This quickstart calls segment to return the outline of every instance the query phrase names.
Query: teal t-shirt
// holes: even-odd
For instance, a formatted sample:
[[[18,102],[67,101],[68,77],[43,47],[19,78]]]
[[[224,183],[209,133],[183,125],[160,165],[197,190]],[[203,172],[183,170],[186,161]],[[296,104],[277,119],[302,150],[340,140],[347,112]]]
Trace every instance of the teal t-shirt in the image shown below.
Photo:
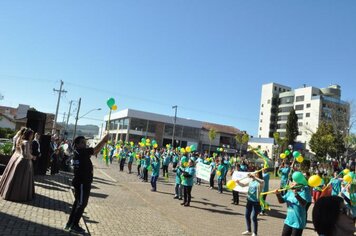
[[[340,194],[339,193],[341,192],[341,185],[342,181],[340,179],[336,178],[332,178],[330,181],[332,189],[332,193],[331,194],[332,196],[336,196]]]
[[[306,208],[300,205],[299,201],[297,200],[293,191],[287,191],[287,193],[282,197],[286,203],[287,205],[287,215],[285,220],[284,223],[289,226],[293,228],[300,229],[304,229],[306,225]],[[305,201],[306,199],[306,191],[304,190],[298,193]]]
[[[134,158],[134,154],[130,152],[128,155],[128,162],[131,163],[132,163]]]
[[[191,176],[189,177],[185,177],[187,176],[182,175],[182,185],[185,186],[193,186],[195,172],[195,168],[193,167],[186,167],[184,171],[189,175]]]
[[[247,199],[250,201],[255,202],[259,202],[259,193],[260,183],[258,181],[254,180],[250,182],[249,185],[247,196]]]
[[[218,170],[222,173],[220,174],[222,175],[218,176],[218,180],[220,180],[224,179],[227,169],[226,165],[222,164],[221,163],[218,167]]]
[[[173,163],[178,163],[179,161],[179,156],[175,154],[173,157]]]
[[[288,167],[284,167],[280,169],[281,177],[280,187],[283,188],[286,184],[287,186],[288,181],[288,177],[290,170],[290,168]]]
[[[147,168],[150,164],[151,163],[150,158],[150,157],[146,155],[144,158],[143,164],[143,168]]]
[[[177,184],[181,184],[181,176],[182,172],[179,166],[176,170],[176,174],[175,183]]]
[[[269,188],[269,185],[270,175],[267,171],[267,173],[263,173],[264,186],[263,187],[263,192],[268,192]]]
[[[159,174],[160,166],[160,162],[156,160],[154,160],[151,165],[152,165],[152,176],[157,176],[158,178]]]
[[[164,166],[168,166],[170,164],[171,160],[169,156],[168,155],[164,155],[166,156],[163,156],[163,164]]]
[[[210,164],[211,168],[211,174],[214,175],[216,174],[216,168],[215,170],[216,164],[215,162],[211,162]]]

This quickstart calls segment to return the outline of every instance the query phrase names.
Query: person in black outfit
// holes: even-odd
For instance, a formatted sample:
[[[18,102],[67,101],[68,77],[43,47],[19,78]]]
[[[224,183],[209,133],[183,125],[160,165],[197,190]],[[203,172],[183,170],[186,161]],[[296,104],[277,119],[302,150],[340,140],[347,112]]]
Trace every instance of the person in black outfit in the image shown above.
[[[39,159],[41,155],[40,149],[40,145],[39,141],[40,135],[39,133],[35,133],[34,140],[32,141],[31,148],[32,152],[31,154],[36,157],[36,158],[32,160],[33,162],[34,174],[37,175],[38,175],[40,171],[39,170],[39,164],[40,160]]]
[[[72,185],[74,186],[75,196],[75,200],[73,204],[71,213],[68,221],[64,229],[76,233],[85,233],[85,230],[79,226],[79,222],[84,210],[87,205],[90,193],[91,188],[91,184],[93,180],[93,166],[90,157],[99,153],[102,148],[109,139],[109,135],[107,133],[103,138],[94,148],[87,148],[85,136],[78,136],[74,141],[74,156],[73,160],[74,172],[74,177],[72,181]]]

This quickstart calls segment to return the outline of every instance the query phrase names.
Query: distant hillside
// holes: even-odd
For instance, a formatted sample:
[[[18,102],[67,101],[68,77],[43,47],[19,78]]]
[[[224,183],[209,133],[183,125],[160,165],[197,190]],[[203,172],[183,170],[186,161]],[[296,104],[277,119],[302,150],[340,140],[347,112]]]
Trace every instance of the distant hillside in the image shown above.
[[[77,125],[77,127],[76,136],[80,135],[85,136],[91,138],[92,138],[99,133],[99,127],[95,125]],[[67,131],[67,135],[70,139],[73,136],[74,128],[75,125],[73,124],[69,124],[68,127]],[[64,128],[65,126],[65,124],[61,124],[63,125]]]

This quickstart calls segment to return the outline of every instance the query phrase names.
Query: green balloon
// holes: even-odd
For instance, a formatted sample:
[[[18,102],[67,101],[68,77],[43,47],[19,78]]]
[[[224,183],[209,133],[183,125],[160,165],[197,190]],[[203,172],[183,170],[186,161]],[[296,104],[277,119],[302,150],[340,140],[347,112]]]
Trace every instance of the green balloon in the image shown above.
[[[290,151],[289,150],[285,150],[285,152],[284,152],[286,156],[289,156],[290,155]]]
[[[292,177],[293,181],[297,183],[297,184],[308,185],[308,183],[304,176],[301,172],[297,171],[293,173]]]
[[[191,151],[196,151],[196,146],[195,145],[191,145],[191,147],[190,145]]]
[[[114,98],[110,98],[107,100],[107,104],[110,109],[112,109],[112,107],[115,103],[115,99]]]

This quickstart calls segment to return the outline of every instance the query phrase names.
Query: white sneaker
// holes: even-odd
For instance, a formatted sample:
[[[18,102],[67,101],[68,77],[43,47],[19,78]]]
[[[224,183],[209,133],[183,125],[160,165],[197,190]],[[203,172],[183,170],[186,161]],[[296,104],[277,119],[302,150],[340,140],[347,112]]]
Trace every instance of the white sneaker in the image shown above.
[[[249,231],[246,231],[241,234],[243,235],[251,235],[253,234]]]
[[[253,233],[252,236],[257,236],[257,234]]]

